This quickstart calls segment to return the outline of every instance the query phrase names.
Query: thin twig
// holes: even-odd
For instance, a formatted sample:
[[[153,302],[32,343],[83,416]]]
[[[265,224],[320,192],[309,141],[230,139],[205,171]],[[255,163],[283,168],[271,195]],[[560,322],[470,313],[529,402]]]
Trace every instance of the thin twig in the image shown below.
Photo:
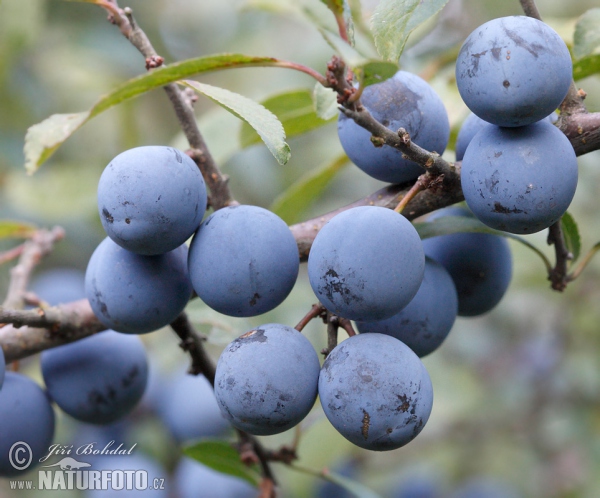
[[[314,318],[321,317],[325,320],[326,313],[326,309],[322,304],[318,303],[313,305],[311,309],[301,320],[294,328],[300,332],[304,329],[307,324]]]
[[[206,338],[198,333],[190,322],[186,313],[183,312],[169,325],[181,340],[180,347],[191,356],[192,362],[188,372],[193,375],[197,375],[201,374],[214,386],[215,373],[216,369],[215,364],[207,353],[203,345],[206,340]]]
[[[541,16],[539,11],[536,5],[535,0],[520,0],[520,3],[525,14],[530,17],[541,20]]]
[[[11,276],[7,295],[2,305],[4,308],[15,309],[22,309],[24,306],[24,297],[27,291],[27,286],[31,273],[43,257],[52,251],[54,243],[64,238],[65,232],[61,227],[55,227],[51,230],[37,230],[30,239],[25,242],[17,265],[11,269]]]
[[[563,232],[561,226],[561,222],[560,220],[549,227],[548,240],[548,244],[554,245],[555,249],[556,262],[554,267],[548,277],[554,290],[563,291],[566,287],[568,281],[567,274],[568,261],[572,259],[573,255],[569,251],[566,245]]]

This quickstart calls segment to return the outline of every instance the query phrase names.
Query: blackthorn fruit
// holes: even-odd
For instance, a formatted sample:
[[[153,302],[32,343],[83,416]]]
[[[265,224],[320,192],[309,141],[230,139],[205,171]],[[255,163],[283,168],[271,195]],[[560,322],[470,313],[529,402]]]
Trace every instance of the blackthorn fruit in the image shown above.
[[[143,344],[139,337],[111,331],[105,331],[78,341],[45,351],[41,355],[41,367],[43,376],[49,395],[63,411],[80,421],[96,424],[109,424],[124,417],[135,407],[143,395],[147,382],[148,368],[146,352]]]
[[[389,318],[406,306],[416,294],[423,278],[424,266],[424,255],[420,238],[411,223],[404,216],[382,207],[362,206],[349,209],[334,216],[318,233],[311,248],[308,260],[308,275],[313,290],[323,305],[331,312],[348,319],[369,321]]]
[[[85,298],[85,273],[75,268],[53,268],[35,276],[31,283],[30,289],[42,300],[53,306],[63,303],[67,303]]]
[[[108,236],[120,246],[130,251],[145,255],[153,255],[165,253],[179,247],[192,235],[200,224],[206,209],[207,199],[205,183],[197,166],[191,158],[181,151],[169,147],[157,146],[146,146],[129,149],[115,157],[102,173],[98,187],[98,207],[102,224]]]
[[[319,397],[326,416],[335,429],[355,445],[371,450],[382,451],[397,449],[414,439],[421,431],[429,418],[433,403],[433,391],[430,377],[421,361],[411,349],[399,340],[384,334],[371,333],[352,336],[341,343],[329,354],[323,366],[319,379]]]
[[[39,459],[47,453],[54,436],[55,422],[55,416],[48,395],[32,380],[21,374],[13,372],[6,372],[4,384],[0,392],[0,419],[1,423],[0,438],[0,477],[6,477],[15,476],[28,470],[39,464]],[[21,442],[29,445],[28,449]]]
[[[180,460],[175,471],[174,480],[174,484],[179,498],[255,498],[258,490],[245,481],[239,478],[216,471],[194,460],[185,457]]]
[[[499,126],[523,126],[541,120],[556,110],[566,95],[572,79],[572,65],[570,53],[565,43],[555,31],[544,23],[531,17],[521,16],[512,16],[492,20],[482,25],[472,32],[461,47],[456,63],[456,78],[459,92],[467,106],[481,119]]]
[[[418,292],[408,305],[397,314],[385,320],[370,322],[356,322],[360,333],[380,333],[392,336],[406,344],[420,357],[429,354],[439,347],[448,335],[456,319],[458,308],[458,298],[454,283],[451,277],[441,264],[426,257],[424,277]]]
[[[320,364],[316,353],[310,342],[299,332],[282,324],[266,324],[246,333],[229,344],[222,353],[218,361],[214,386],[216,399],[223,414],[237,428],[256,435],[269,435],[283,432],[297,425],[308,413],[316,401]]]
[[[159,414],[165,425],[176,441],[180,443],[205,437],[214,437],[223,436],[231,427],[229,423],[222,415],[216,400],[213,389],[208,380],[202,375],[190,375],[186,373],[181,373],[173,376],[165,386],[159,410]]]
[[[228,207],[218,210],[204,221],[192,240],[189,252],[189,267],[192,284],[199,297],[210,307],[223,314],[239,317],[255,316],[271,310],[280,304],[292,290],[299,272],[299,256],[296,242],[290,230],[283,220],[273,213],[261,207],[244,205]]]
[[[1,347],[0,348],[0,389],[2,389],[2,387],[5,375],[6,367],[4,353]]]
[[[468,117],[464,120],[457,136],[455,148],[456,161],[462,161],[467,147],[474,136],[484,127],[491,124],[483,120],[471,112]]]
[[[109,238],[105,238],[95,250],[88,264],[85,283],[86,294],[94,313],[105,326],[119,332],[140,334],[154,331],[171,323],[183,310],[191,297],[192,289],[187,270],[187,246],[181,246],[167,253],[153,256],[144,256],[127,251],[116,244]]]
[[[511,251],[506,238],[496,235],[480,233],[457,233],[448,235],[437,236],[423,240],[423,245],[426,255],[439,262],[451,276],[456,288],[458,299],[458,316],[475,316],[480,315],[494,308],[500,301],[504,295],[510,283],[512,275],[512,260]],[[455,207],[443,209],[430,216],[429,221],[446,216],[472,216],[467,209]]]
[[[447,146],[450,130],[448,118],[443,102],[427,82],[418,76],[405,71],[399,71],[395,76],[381,83],[366,87],[361,97],[361,102],[374,118],[396,133],[399,128],[404,128],[410,135],[413,142],[428,150],[437,152],[441,155]],[[341,113],[338,120],[338,134],[342,145],[349,158],[364,172],[379,180],[392,183],[400,183],[413,180],[426,171],[415,163],[403,158],[400,150],[387,146],[375,147],[371,140],[371,133]]]
[[[576,190],[578,175],[576,155],[570,142],[560,130],[545,119],[529,126],[514,128],[486,127],[476,134],[467,148],[462,162],[461,183],[467,205],[478,219],[492,228],[518,234],[531,234],[548,227],[560,219],[570,205]]]

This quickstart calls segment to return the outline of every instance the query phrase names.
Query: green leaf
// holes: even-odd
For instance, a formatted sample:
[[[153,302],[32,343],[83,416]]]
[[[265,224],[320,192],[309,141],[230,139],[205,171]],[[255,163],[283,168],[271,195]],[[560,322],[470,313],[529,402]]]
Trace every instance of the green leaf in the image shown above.
[[[186,455],[203,464],[219,472],[237,477],[245,480],[256,487],[260,479],[257,472],[243,463],[237,450],[230,444],[226,441],[205,439],[183,449]]]
[[[180,83],[209,98],[250,125],[258,134],[277,161],[282,165],[286,164],[290,157],[290,147],[285,141],[286,136],[283,126],[274,114],[261,105],[248,98],[225,89],[194,81],[187,80]]]
[[[325,88],[319,82],[315,86],[313,93],[313,103],[316,114],[323,120],[329,120],[337,116],[339,112],[338,110],[337,93],[330,88]]]
[[[363,64],[354,68],[354,71],[358,79],[363,87],[382,82],[394,76],[399,69],[397,64],[383,61],[368,61]]]
[[[525,238],[506,232],[500,231],[490,228],[475,218],[460,216],[444,216],[428,222],[415,223],[414,226],[421,238],[424,239],[436,236],[467,232],[472,233],[486,233],[505,237],[519,242],[535,252],[543,261],[548,271],[552,270],[552,265],[546,256],[536,247]]]
[[[260,104],[277,116],[281,122],[288,138],[302,134],[327,124],[327,121],[322,119],[317,115],[313,104],[312,93],[306,89],[301,89],[280,94],[270,97]],[[247,147],[259,142],[260,138],[250,125],[244,123],[240,130],[240,143],[242,147]]]
[[[30,175],[59,148],[58,147],[78,129],[89,120],[106,110],[124,101],[140,95],[153,89],[158,88],[196,74],[239,67],[282,67],[282,61],[268,57],[254,57],[237,54],[222,54],[186,60],[164,67],[156,69],[151,72],[132,79],[122,84],[110,93],[104,96],[88,111],[75,114],[58,114],[51,116],[42,122],[29,128],[25,138],[25,168]]]
[[[596,54],[594,55],[590,55],[576,61],[573,65],[573,77],[576,81],[598,73],[600,72],[600,54]]]
[[[19,221],[5,220],[0,220],[0,239],[9,238],[27,238],[31,236],[35,232],[37,228],[35,225]]]
[[[353,48],[338,36],[324,29],[320,29],[321,33],[330,46],[335,50],[354,73],[358,80],[361,86],[368,86],[372,84],[379,83],[393,76],[399,70],[397,62],[390,62],[370,59],[366,57]]]
[[[389,61],[397,62],[404,49],[407,40],[412,31],[437,13],[444,7],[448,0],[381,0],[374,12],[371,21],[372,29],[377,49],[381,57]]]
[[[326,165],[311,172],[302,178],[277,197],[269,209],[279,216],[288,224],[293,224],[302,220],[302,215],[310,206],[315,201],[319,198],[325,189],[335,177],[340,170],[349,163],[348,157],[343,155]]]
[[[576,24],[574,34],[573,54],[576,60],[596,53],[600,47],[600,8],[593,8],[584,13],[579,19]]]
[[[581,240],[578,225],[570,213],[566,212],[561,219],[561,226],[566,245],[569,251],[573,256],[571,264],[575,262],[579,258],[581,251]]]

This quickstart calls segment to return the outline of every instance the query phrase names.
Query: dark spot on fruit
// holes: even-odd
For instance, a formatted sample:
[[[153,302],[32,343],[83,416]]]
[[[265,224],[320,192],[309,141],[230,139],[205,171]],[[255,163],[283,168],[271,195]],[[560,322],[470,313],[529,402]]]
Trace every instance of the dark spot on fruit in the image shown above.
[[[130,218],[126,218],[125,221],[126,224],[130,224],[131,222]]]
[[[404,394],[400,395],[396,395],[400,402],[400,404],[396,409],[396,411],[404,413],[408,411],[410,407],[410,401],[406,395],[407,394]]]
[[[494,209],[491,211],[494,212],[504,214],[509,214],[513,213],[514,214],[522,213],[525,211],[516,208],[510,209],[502,205],[498,202],[494,202]]]
[[[135,380],[135,378],[139,375],[139,371],[137,365],[136,365],[132,367],[132,368],[121,381],[123,387],[126,388],[133,384]]]
[[[250,306],[254,306],[256,305],[258,301],[261,297],[258,293],[254,293],[253,297],[252,298],[249,302]]]
[[[363,408],[363,417],[361,431],[363,437],[366,441],[368,438],[368,436],[370,424],[370,416]]]
[[[502,51],[501,47],[495,47],[491,49],[491,52],[493,57],[497,62],[500,58],[501,52]]]
[[[114,222],[114,218],[113,217],[105,207],[103,207],[102,212],[102,213],[104,217],[108,223],[112,223]]]
[[[508,80],[504,80],[503,85],[506,89],[507,88],[510,86],[510,82]]]

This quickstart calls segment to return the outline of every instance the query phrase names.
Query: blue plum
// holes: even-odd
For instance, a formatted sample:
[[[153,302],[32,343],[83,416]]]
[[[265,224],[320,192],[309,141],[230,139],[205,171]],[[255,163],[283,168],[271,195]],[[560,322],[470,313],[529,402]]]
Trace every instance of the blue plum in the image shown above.
[[[566,95],[572,79],[572,62],[567,46],[556,32],[546,24],[534,18],[523,16],[513,16],[494,19],[480,26],[472,32],[461,47],[456,63],[456,78],[459,92],[467,106],[481,119],[499,126],[523,126],[539,121],[553,112],[560,104]]]
[[[519,498],[521,495],[511,485],[494,478],[481,476],[471,479],[464,483],[450,495],[450,498]]]
[[[180,461],[175,470],[174,479],[174,484],[179,498],[255,498],[257,495],[257,489],[252,486],[247,482],[239,478],[218,472],[194,460],[184,457]]]
[[[89,488],[84,493],[85,498],[127,498],[145,496],[167,498],[171,497],[170,481],[167,470],[156,460],[134,449],[132,454],[122,454],[96,455],[88,456],[82,455],[80,459],[85,462],[91,464],[90,471],[107,471],[106,489]]]
[[[173,148],[161,146],[145,146],[128,150],[115,157],[105,169],[101,176],[98,187],[98,207],[102,224],[106,232],[113,241],[128,250],[145,255],[153,255],[165,253],[178,247],[191,237],[201,222],[207,205],[207,196],[205,184],[199,169],[192,159],[184,153]]]
[[[341,343],[328,355],[320,374],[318,388],[321,405],[329,421],[344,437],[357,446],[374,451],[384,451],[396,449],[412,441],[422,430],[429,418],[433,403],[433,389],[429,375],[421,361],[411,349],[399,340],[384,334],[371,333],[352,336]]]
[[[518,234],[531,234],[548,227],[560,219],[570,205],[575,193],[578,177],[577,159],[571,143],[561,131],[545,119],[527,126],[515,128],[486,127],[476,134],[467,148],[462,162],[461,183],[467,205],[478,219],[492,228]]]
[[[456,161],[462,161],[467,147],[474,136],[483,128],[491,124],[483,120],[473,113],[470,113],[462,124],[457,136],[455,148]]]
[[[0,438],[0,477],[7,477],[14,476],[27,471],[39,463],[39,459],[46,454],[54,436],[55,424],[55,417],[48,394],[43,390],[32,380],[21,374],[13,372],[6,372],[4,384],[0,392],[0,419],[1,423]]]
[[[196,376],[184,373],[174,375],[165,385],[159,409],[159,414],[165,425],[176,441],[180,443],[205,437],[214,437],[223,436],[231,427],[229,423],[222,415],[216,400],[213,389],[208,380],[202,375]]]
[[[210,307],[223,314],[239,317],[255,316],[271,310],[280,304],[292,290],[299,272],[299,255],[294,237],[285,222],[272,212],[257,206],[243,205],[228,207],[218,210],[204,221],[192,240],[189,252],[190,277],[194,288],[200,298]]]
[[[86,271],[85,288],[87,297],[94,313],[105,326],[119,332],[139,334],[154,331],[171,323],[183,310],[191,297],[192,289],[187,270],[187,246],[181,246],[165,254],[150,256],[137,255],[120,247],[109,238],[105,238],[92,254]]]
[[[413,142],[428,150],[437,152],[441,155],[447,146],[450,130],[448,118],[443,102],[428,83],[419,77],[406,71],[399,71],[395,76],[381,83],[366,87],[361,97],[362,104],[377,120],[395,132],[400,128],[406,129],[410,135]],[[338,133],[340,141],[348,157],[363,171],[376,179],[392,183],[400,183],[413,180],[424,173],[424,169],[415,163],[403,158],[400,151],[389,146],[375,147],[371,140],[371,133],[341,113],[338,120]]]
[[[222,413],[237,428],[256,435],[270,435],[286,431],[301,422],[311,409],[316,399],[320,366],[317,354],[309,340],[296,330],[284,325],[272,323],[260,326],[242,335],[227,346],[218,360],[215,381],[215,395]]]
[[[41,366],[43,378],[50,396],[62,410],[77,420],[94,424],[109,424],[122,418],[133,410],[143,395],[147,383],[148,369],[146,352],[143,344],[139,337],[111,331],[105,331],[75,342],[44,351],[41,356]]]
[[[85,273],[79,269],[71,268],[53,268],[35,276],[31,283],[30,289],[42,300],[53,306],[63,303],[67,303],[85,298]]]
[[[371,206],[362,206],[349,209],[334,216],[318,233],[312,245],[308,260],[308,275],[313,290],[323,305],[331,312],[348,319],[366,321],[380,320],[391,317],[407,305],[417,293],[423,278],[425,260],[420,238],[412,225],[405,217],[386,208]]]
[[[458,299],[456,289],[452,278],[442,265],[430,258],[426,258],[424,277],[418,292],[408,305],[396,315],[384,320],[372,322],[356,322],[360,333],[380,333],[392,336],[406,344],[420,357],[430,354],[440,346],[447,336],[455,321],[458,310]]]
[[[508,241],[503,237],[491,234],[477,233],[457,233],[448,235],[437,236],[423,240],[423,247],[427,256],[437,261],[445,268],[452,278],[456,288],[458,299],[458,316],[478,316],[494,308],[500,301],[504,295],[510,283],[512,275],[512,256]],[[447,208],[430,215],[429,221],[447,216],[472,216],[470,212],[463,208]]]
[[[5,375],[6,368],[5,359],[4,353],[2,348],[0,346],[0,389],[2,389],[2,387]]]

